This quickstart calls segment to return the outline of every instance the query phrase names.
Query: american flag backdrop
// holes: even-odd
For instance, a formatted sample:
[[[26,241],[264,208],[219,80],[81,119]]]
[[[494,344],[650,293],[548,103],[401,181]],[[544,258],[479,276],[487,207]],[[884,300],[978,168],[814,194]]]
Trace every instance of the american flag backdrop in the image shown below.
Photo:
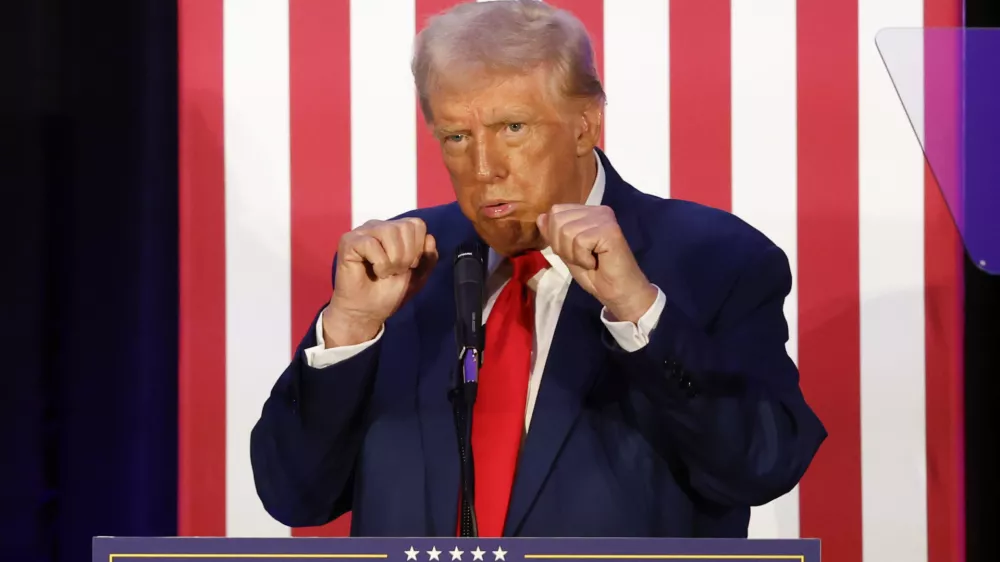
[[[800,367],[803,390],[831,434],[802,483],[788,495],[752,511],[751,537],[819,537],[828,562],[958,562],[964,559],[961,243],[876,48],[874,36],[881,27],[961,26],[962,0],[552,0],[578,15],[591,32],[608,97],[603,147],[620,174],[639,189],[667,197],[694,200],[732,211],[770,236],[789,256],[796,282],[785,307],[791,335],[787,350]],[[458,0],[180,0],[180,157],[181,289],[179,530],[182,535],[275,536],[346,535],[349,516],[322,528],[288,529],[267,516],[255,492],[249,458],[249,433],[272,386],[330,292],[331,259],[340,233],[371,218],[386,218],[406,210],[448,202],[454,197],[435,142],[423,127],[409,71],[412,37],[426,18]],[[954,127],[928,110],[915,127]]]

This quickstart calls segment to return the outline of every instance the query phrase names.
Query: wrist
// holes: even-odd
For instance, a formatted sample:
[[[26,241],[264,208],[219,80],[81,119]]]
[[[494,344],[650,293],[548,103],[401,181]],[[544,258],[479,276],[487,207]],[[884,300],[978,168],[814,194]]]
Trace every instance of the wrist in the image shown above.
[[[326,348],[340,347],[360,344],[372,340],[378,333],[381,328],[383,321],[361,314],[345,311],[331,304],[323,313],[323,335]]]
[[[631,291],[625,294],[623,298],[605,303],[608,312],[611,316],[613,320],[630,322],[634,324],[638,323],[639,319],[652,307],[656,300],[658,293],[657,287],[647,282],[645,286],[635,291]]]

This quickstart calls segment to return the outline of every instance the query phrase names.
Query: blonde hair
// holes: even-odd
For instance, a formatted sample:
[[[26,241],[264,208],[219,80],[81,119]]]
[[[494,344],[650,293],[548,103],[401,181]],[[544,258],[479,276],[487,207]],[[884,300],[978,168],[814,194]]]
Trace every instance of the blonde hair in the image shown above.
[[[429,101],[430,94],[445,80],[497,73],[526,73],[542,67],[551,71],[562,95],[574,98],[590,98],[603,103],[605,95],[596,67],[594,53],[589,35],[581,22],[569,12],[555,8],[539,0],[496,0],[487,2],[466,2],[430,18],[426,26],[416,37],[412,62],[412,70],[421,106],[426,122],[432,119]]]

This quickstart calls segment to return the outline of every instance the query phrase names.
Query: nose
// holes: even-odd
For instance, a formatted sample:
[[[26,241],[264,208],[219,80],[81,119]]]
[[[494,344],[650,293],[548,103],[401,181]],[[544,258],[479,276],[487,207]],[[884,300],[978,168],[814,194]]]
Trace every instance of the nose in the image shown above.
[[[477,179],[481,182],[490,183],[506,178],[508,174],[506,162],[502,149],[497,141],[488,134],[484,135],[477,135],[475,141],[475,167]]]

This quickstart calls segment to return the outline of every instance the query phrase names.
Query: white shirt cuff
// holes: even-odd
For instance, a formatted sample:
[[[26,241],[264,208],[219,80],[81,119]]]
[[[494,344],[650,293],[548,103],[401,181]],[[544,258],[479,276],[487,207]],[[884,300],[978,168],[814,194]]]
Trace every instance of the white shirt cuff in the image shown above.
[[[654,302],[647,312],[635,323],[627,321],[615,321],[609,320],[610,314],[605,306],[601,312],[601,320],[619,345],[627,352],[635,352],[647,345],[651,334],[656,327],[666,304],[665,294],[657,286],[657,296]]]
[[[317,369],[322,369],[346,360],[360,353],[375,343],[381,338],[384,331],[384,324],[380,329],[377,335],[371,340],[359,344],[329,348],[325,348],[325,340],[323,330],[323,316],[321,312],[315,326],[317,345],[304,350],[308,366]]]

